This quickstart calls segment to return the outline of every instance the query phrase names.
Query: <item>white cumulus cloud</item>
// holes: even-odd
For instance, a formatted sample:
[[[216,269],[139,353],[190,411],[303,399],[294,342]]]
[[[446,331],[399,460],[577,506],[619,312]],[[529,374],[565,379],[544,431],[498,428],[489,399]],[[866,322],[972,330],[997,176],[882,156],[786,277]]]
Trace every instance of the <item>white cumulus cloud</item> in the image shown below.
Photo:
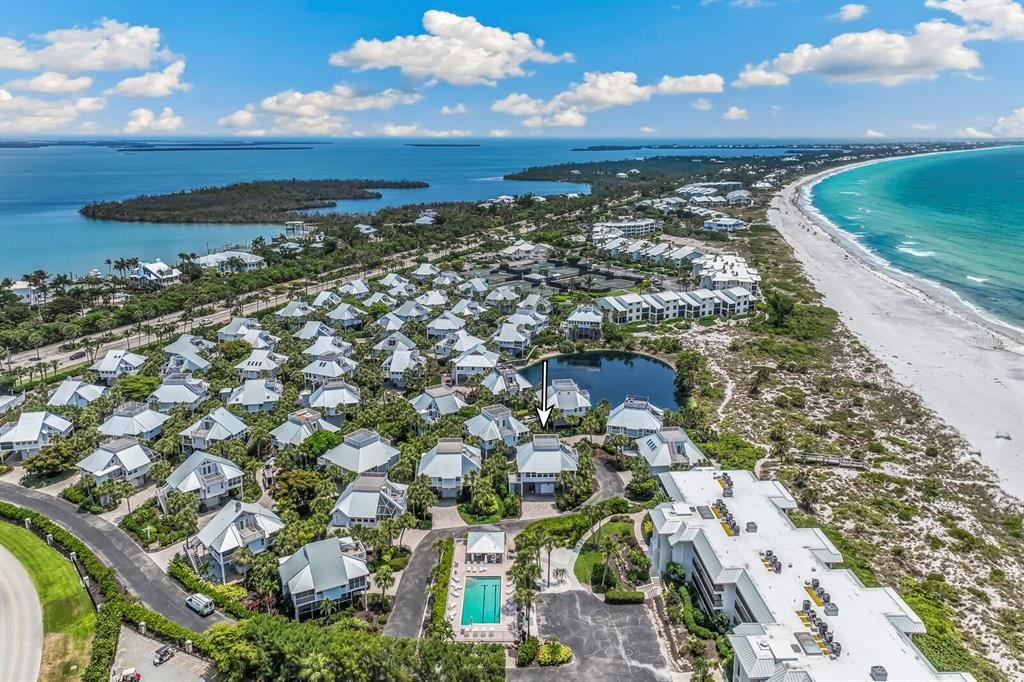
[[[62,73],[48,71],[29,79],[18,79],[8,82],[5,86],[13,89],[52,94],[64,94],[81,92],[92,86],[93,78],[86,76],[72,78]]]
[[[730,106],[727,111],[723,114],[722,118],[725,120],[747,120],[749,117],[748,112],[746,109],[735,106]]]
[[[493,103],[491,110],[523,118],[522,125],[532,128],[549,127],[581,127],[587,123],[586,114],[612,107],[626,106],[649,101],[654,95],[671,95],[722,92],[723,80],[717,73],[677,77],[665,76],[655,85],[641,85],[635,72],[617,71],[612,72],[585,72],[582,83],[576,83],[547,101],[519,93],[514,93]]]
[[[835,16],[837,18],[842,21],[853,21],[862,18],[868,11],[867,5],[851,3],[843,5]]]
[[[958,130],[954,132],[954,137],[985,139],[994,138],[995,136],[993,133],[981,130],[974,127],[966,127],[966,128]]]
[[[41,132],[57,130],[66,127],[75,121],[82,113],[99,111],[105,107],[107,101],[99,97],[83,97],[75,99],[47,100],[26,96],[14,95],[6,89],[0,88],[0,131],[13,132]]]
[[[510,137],[513,135],[513,131],[509,129],[491,129],[488,133],[490,137],[502,138],[503,137]]]
[[[422,18],[426,34],[397,36],[389,40],[358,39],[351,48],[331,54],[330,64],[360,70],[398,68],[404,75],[415,78],[447,82],[454,85],[493,85],[504,78],[528,75],[523,65],[530,62],[547,64],[574,60],[571,53],[555,54],[545,51],[544,41],[521,32],[511,33],[501,28],[485,26],[474,17],[465,17],[438,10],[428,10]]]
[[[160,28],[130,25],[111,19],[105,19],[93,28],[73,28],[52,30],[38,37],[33,45],[8,37],[0,38],[0,68],[28,71],[48,70],[63,73],[133,69],[147,69],[155,60],[166,60],[169,54],[160,42]]]
[[[127,97],[166,97],[177,91],[189,91],[192,85],[181,81],[186,65],[184,60],[177,60],[161,71],[146,73],[139,76],[127,78],[121,81],[113,88],[108,90],[103,94],[112,95],[119,95]]]
[[[691,103],[691,107],[697,110],[702,111],[709,111],[712,107],[711,101],[706,98],[701,97],[697,99]]]
[[[886,138],[886,133],[873,129],[869,129],[865,131],[864,136],[868,138],[877,139]]]
[[[1024,11],[1020,3],[1009,0],[925,0],[928,7],[949,12],[962,20],[964,24],[955,24],[941,18],[918,23],[912,32],[896,32],[879,29],[838,35],[824,45],[817,46],[806,43],[758,64],[748,64],[733,84],[738,87],[786,85],[792,75],[815,74],[834,82],[873,83],[891,86],[922,80],[932,80],[947,71],[970,76],[982,66],[979,54],[965,43],[983,40],[1024,40]]]
[[[922,131],[932,131],[937,129],[937,125],[933,123],[914,123],[910,126],[913,130]]]
[[[472,130],[461,130],[457,129],[441,130],[423,128],[418,124],[401,124],[385,123],[380,128],[381,133],[387,136],[402,137],[435,137],[439,138],[452,137],[466,137],[472,134]]]
[[[468,110],[463,103],[458,103],[452,106],[446,105],[442,106],[441,111],[442,115],[464,115],[468,114]]]
[[[256,116],[251,108],[245,108],[237,111],[229,115],[217,119],[218,125],[224,127],[228,127],[241,128],[253,125],[256,121]]]
[[[639,132],[646,134],[653,134],[658,132],[656,128],[649,126],[643,126],[639,128]]]
[[[146,108],[138,108],[130,112],[128,120],[123,129],[124,133],[132,134],[146,132],[175,132],[184,126],[184,120],[169,107],[164,107],[159,115],[155,114],[153,110]]]
[[[1020,138],[1024,138],[1024,107],[1015,110],[1010,114],[1006,116],[998,118],[992,130],[995,135],[1001,137]]]

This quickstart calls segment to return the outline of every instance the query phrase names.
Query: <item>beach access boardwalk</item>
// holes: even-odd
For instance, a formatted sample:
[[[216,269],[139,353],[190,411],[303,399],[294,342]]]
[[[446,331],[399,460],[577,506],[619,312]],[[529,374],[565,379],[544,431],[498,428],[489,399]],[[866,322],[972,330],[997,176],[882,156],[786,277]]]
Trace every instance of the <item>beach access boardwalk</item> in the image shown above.
[[[158,567],[133,539],[120,529],[102,518],[81,510],[67,501],[0,481],[0,500],[36,511],[66,529],[90,547],[103,562],[114,570],[131,595],[138,596],[147,607],[196,633],[200,633],[213,624],[231,621],[216,612],[205,618],[200,616],[185,605],[187,593]]]

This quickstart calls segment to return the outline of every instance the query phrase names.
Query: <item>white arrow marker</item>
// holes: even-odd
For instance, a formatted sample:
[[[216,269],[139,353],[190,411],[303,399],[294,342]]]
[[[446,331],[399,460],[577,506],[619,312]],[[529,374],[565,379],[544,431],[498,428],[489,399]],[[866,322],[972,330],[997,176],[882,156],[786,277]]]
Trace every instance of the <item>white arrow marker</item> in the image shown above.
[[[546,428],[546,425],[552,410],[548,405],[548,361],[544,360],[542,366],[541,397],[541,405],[537,410],[538,417],[542,428]]]

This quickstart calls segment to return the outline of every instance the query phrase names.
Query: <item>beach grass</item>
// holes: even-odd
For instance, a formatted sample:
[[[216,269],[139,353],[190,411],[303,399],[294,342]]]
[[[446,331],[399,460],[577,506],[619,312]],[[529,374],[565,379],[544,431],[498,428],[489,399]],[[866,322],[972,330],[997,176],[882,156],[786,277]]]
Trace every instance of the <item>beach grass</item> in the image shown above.
[[[34,583],[42,606],[44,638],[40,680],[79,680],[89,662],[96,622],[96,615],[74,568],[71,564],[29,531],[7,523],[0,523],[0,544],[7,548],[25,568]]]

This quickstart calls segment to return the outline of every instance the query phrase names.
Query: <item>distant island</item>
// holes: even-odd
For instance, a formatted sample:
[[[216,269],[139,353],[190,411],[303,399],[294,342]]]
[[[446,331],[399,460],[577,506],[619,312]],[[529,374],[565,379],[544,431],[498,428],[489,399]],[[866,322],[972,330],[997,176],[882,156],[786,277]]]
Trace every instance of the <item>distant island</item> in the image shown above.
[[[641,150],[704,149],[741,149],[745,150],[768,149],[789,149],[794,146],[790,144],[761,143],[697,144],[642,144],[620,145],[594,145],[570,148],[570,151],[578,152],[583,151],[618,151]],[[828,144],[812,144],[800,147],[802,149],[821,150],[826,149],[831,150],[847,148],[849,145],[826,143]]]
[[[471,143],[405,143],[405,146],[412,147],[479,147],[481,144]]]
[[[65,147],[107,147],[119,152],[189,151],[243,151],[262,150],[266,151],[293,150],[309,150],[315,146],[331,143],[316,141],[305,141],[300,145],[290,142],[268,141],[248,141],[242,142],[229,140],[209,142],[152,142],[130,141],[122,140],[0,140],[0,148],[21,149],[43,148],[52,146]]]
[[[78,212],[91,219],[131,222],[170,223],[277,223],[296,218],[295,210],[336,207],[337,200],[377,199],[382,196],[378,189],[415,189],[428,187],[427,182],[408,180],[334,179],[312,180],[291,179],[247,182],[159,195],[143,195],[121,201],[97,202],[85,205]]]

